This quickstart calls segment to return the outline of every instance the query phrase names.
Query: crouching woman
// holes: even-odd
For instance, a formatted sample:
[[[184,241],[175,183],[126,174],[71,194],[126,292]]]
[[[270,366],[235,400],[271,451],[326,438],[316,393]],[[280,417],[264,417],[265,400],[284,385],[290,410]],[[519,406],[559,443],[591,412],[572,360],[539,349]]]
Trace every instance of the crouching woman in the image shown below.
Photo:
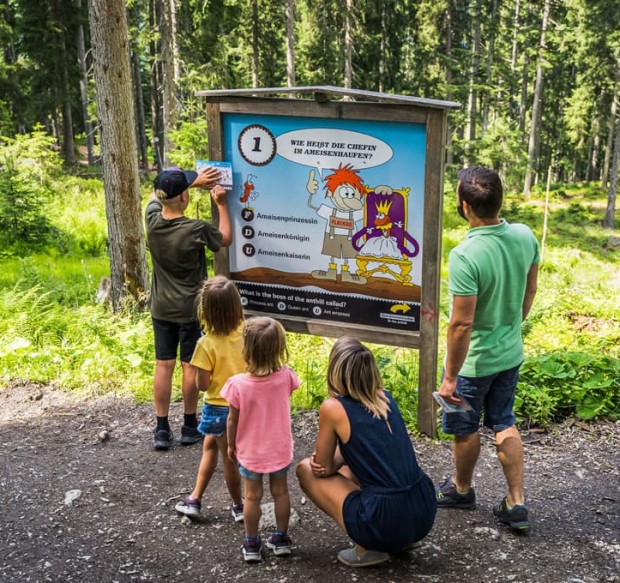
[[[412,444],[396,402],[383,386],[375,359],[371,351],[354,338],[342,337],[334,344],[330,356],[327,374],[329,396],[320,407],[318,432],[314,455],[299,462],[296,472],[302,489],[315,505],[335,520],[357,546],[338,552],[338,560],[347,566],[364,567],[389,561],[390,553],[401,552],[426,536],[433,524],[436,512],[436,496],[432,482],[419,466]]]

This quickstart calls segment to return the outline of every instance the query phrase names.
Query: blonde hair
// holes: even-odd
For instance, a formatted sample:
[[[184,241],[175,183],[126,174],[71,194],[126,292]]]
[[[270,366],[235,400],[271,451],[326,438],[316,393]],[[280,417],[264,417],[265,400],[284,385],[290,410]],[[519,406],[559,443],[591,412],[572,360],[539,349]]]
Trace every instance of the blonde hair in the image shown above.
[[[389,407],[387,398],[383,392],[383,385],[374,356],[370,350],[355,338],[346,336],[338,339],[333,346],[330,354],[327,375],[327,383],[330,396],[348,396],[362,404],[375,417],[387,418]]]
[[[157,199],[161,202],[163,206],[174,210],[178,210],[182,205],[180,194],[175,197],[169,198],[167,194],[164,190],[159,189],[155,189],[154,192]]]
[[[288,359],[285,330],[281,324],[272,318],[268,317],[255,317],[246,321],[244,328],[244,344],[243,355],[247,365],[247,372],[257,376],[266,376],[280,370]]]
[[[234,283],[223,275],[217,275],[204,281],[198,296],[198,317],[206,333],[221,336],[227,336],[239,327],[244,318],[240,295]]]

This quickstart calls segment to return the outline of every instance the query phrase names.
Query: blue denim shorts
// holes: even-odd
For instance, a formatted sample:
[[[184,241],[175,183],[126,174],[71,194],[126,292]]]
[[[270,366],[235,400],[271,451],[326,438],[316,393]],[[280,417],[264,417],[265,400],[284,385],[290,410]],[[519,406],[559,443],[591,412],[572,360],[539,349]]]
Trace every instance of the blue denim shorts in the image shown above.
[[[212,435],[218,438],[226,433],[227,418],[229,413],[229,406],[218,406],[205,403],[202,408],[201,421],[198,430],[205,435]]]
[[[485,426],[496,432],[502,431],[509,428],[515,424],[516,418],[513,410],[516,387],[518,382],[520,365],[510,369],[482,377],[473,377],[457,376],[457,393],[465,398],[471,405],[473,410],[462,413],[443,413],[442,426],[444,433],[460,436],[469,435],[478,431],[482,416]]]
[[[264,474],[254,472],[245,468],[240,464],[238,464],[239,470],[240,475],[244,478],[248,480],[255,481],[262,480]],[[269,477],[278,477],[287,474],[290,468],[290,464],[285,467],[281,469],[274,472],[269,473]]]

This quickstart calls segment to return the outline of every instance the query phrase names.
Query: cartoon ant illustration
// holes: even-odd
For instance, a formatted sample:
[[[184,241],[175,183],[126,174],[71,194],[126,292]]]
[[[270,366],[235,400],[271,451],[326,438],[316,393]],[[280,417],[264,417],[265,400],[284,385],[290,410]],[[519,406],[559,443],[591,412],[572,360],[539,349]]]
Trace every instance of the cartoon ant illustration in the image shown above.
[[[374,219],[374,226],[381,232],[384,237],[389,239],[393,225],[389,215],[389,212],[393,201],[385,201],[376,204],[377,213]],[[402,227],[402,222],[398,221],[395,226]],[[368,232],[373,231],[369,227]]]
[[[248,174],[244,182],[243,187],[243,193],[240,198],[240,202],[244,203],[247,207],[248,199],[255,200],[259,196],[259,192],[255,192],[255,186],[254,182],[257,177],[251,174]]]
[[[411,259],[419,255],[420,247],[418,242],[407,230],[407,199],[410,189],[404,187],[398,191],[387,186],[381,186],[366,193],[365,226],[354,234],[351,244],[358,253],[356,261],[360,277],[389,276],[406,285],[411,285]]]

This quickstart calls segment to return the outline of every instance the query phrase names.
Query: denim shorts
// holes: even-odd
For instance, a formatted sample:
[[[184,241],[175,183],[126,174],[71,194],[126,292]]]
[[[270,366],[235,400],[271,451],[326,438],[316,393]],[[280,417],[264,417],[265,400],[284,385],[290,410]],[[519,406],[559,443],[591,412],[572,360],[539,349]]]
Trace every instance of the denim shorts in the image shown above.
[[[229,406],[218,406],[205,403],[202,409],[201,420],[198,429],[203,435],[212,435],[216,437],[220,437],[226,433],[227,419],[229,412]]]
[[[442,426],[444,433],[460,436],[469,435],[478,431],[481,417],[483,418],[484,425],[496,432],[502,431],[511,427],[516,423],[516,417],[513,410],[516,387],[518,382],[520,365],[510,369],[482,377],[473,377],[457,376],[457,393],[463,396],[471,405],[473,410],[462,413],[443,413]]]
[[[255,481],[262,480],[264,474],[254,472],[245,468],[240,464],[238,464],[239,472],[242,477],[248,480]],[[268,473],[269,477],[278,477],[284,475],[286,475],[290,468],[290,464],[285,467],[281,469],[274,472]]]

